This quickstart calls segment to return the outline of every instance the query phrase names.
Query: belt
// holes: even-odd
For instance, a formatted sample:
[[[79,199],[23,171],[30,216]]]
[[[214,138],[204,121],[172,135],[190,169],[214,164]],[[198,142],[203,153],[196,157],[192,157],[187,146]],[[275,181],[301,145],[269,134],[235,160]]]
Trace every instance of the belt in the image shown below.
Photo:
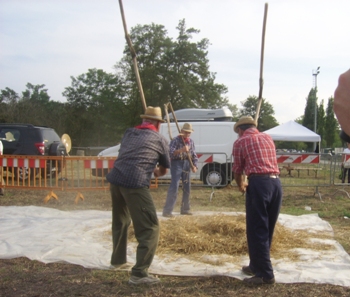
[[[279,175],[275,174],[265,174],[253,173],[249,175],[248,179],[252,177],[264,177],[275,178],[273,179],[279,178]]]

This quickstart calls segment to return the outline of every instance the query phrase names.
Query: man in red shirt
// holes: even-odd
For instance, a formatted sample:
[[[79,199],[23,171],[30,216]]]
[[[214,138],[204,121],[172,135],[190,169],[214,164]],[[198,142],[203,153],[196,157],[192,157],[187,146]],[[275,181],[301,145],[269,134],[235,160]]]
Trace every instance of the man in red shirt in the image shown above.
[[[255,285],[276,283],[270,258],[270,251],[273,234],[280,210],[282,198],[282,190],[279,175],[279,169],[277,164],[276,151],[274,143],[271,137],[264,133],[258,132],[256,120],[249,116],[242,116],[234,126],[234,130],[239,136],[233,146],[233,169],[234,177],[240,191],[246,195],[246,232],[250,262],[248,266],[242,266],[243,273],[253,276],[243,280],[245,283]],[[244,176],[245,174],[248,178],[249,183],[245,183]]]

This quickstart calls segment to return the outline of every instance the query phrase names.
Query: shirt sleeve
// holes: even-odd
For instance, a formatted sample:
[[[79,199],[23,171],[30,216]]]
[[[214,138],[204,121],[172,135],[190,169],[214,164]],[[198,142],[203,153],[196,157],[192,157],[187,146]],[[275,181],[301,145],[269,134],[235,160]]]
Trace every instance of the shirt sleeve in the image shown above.
[[[241,157],[242,155],[240,147],[236,141],[233,146],[233,152],[232,150],[233,159],[232,172],[239,174],[243,174],[244,168],[244,159]]]
[[[173,159],[175,157],[174,153],[176,149],[177,151],[178,147],[178,137],[176,137],[172,139],[169,146],[169,154],[171,159]]]
[[[198,168],[198,157],[196,153],[194,141],[191,138],[191,156],[193,165],[197,168]]]

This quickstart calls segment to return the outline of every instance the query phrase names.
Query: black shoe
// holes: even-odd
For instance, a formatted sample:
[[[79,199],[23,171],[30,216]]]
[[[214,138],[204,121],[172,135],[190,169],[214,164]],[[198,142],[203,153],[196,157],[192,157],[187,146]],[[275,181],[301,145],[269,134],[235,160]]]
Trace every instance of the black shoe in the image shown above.
[[[243,279],[243,281],[245,284],[252,285],[260,285],[267,284],[271,285],[275,283],[275,278],[269,279],[268,279],[261,277],[254,276],[250,278],[247,278]]]
[[[163,215],[162,213],[163,217],[171,218],[175,216],[171,213],[163,213]]]
[[[243,266],[242,268],[242,272],[247,275],[254,276],[255,274],[250,268],[249,266]]]

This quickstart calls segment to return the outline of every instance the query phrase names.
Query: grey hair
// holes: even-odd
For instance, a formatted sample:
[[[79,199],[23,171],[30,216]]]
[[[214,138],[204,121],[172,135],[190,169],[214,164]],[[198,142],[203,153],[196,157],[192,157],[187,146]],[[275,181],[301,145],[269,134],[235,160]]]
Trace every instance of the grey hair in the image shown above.
[[[252,124],[243,124],[239,126],[238,127],[238,128],[244,131],[250,128],[256,128],[256,126]]]
[[[148,119],[144,118],[146,119],[143,119],[143,122],[147,122],[152,124],[156,126],[157,125],[159,121],[150,119],[146,118]]]

